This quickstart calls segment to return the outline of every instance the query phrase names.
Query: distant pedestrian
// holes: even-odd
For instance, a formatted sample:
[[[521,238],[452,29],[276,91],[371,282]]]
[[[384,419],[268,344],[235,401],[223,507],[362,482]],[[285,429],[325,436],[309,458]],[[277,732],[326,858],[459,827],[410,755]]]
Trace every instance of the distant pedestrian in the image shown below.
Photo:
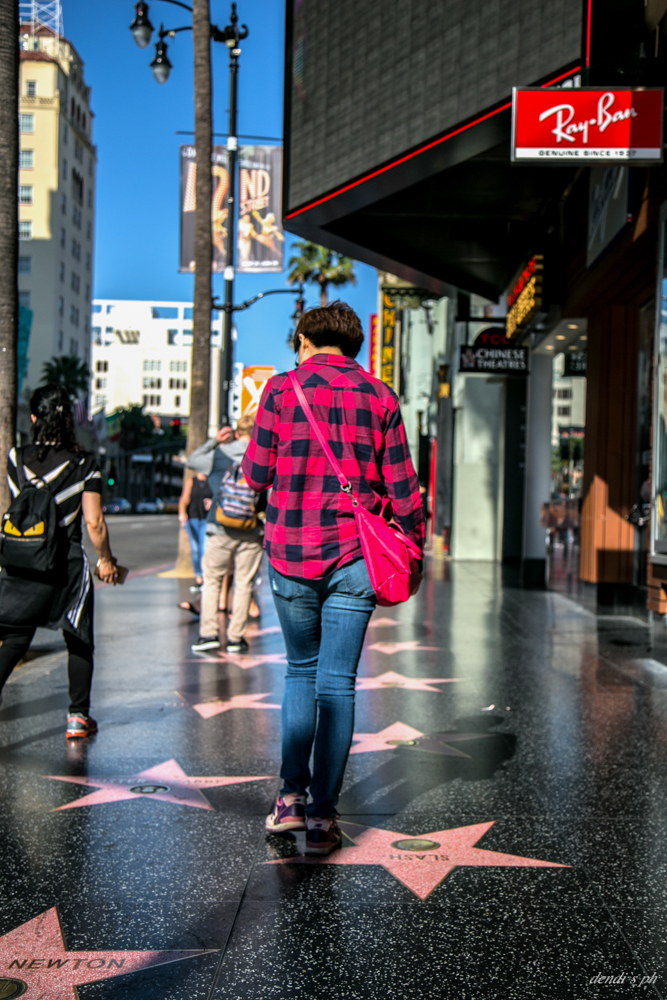
[[[217,440],[213,439],[189,456],[188,467],[195,471],[207,471],[213,494],[213,502],[208,516],[206,553],[202,563],[204,581],[202,592],[200,636],[192,648],[195,653],[220,648],[220,597],[227,574],[233,573],[235,586],[232,612],[224,644],[227,652],[243,653],[249,649],[244,636],[248,621],[254,581],[261,563],[264,528],[263,522],[257,515],[264,504],[261,499],[257,507],[253,493],[248,490],[240,473],[240,465],[249,443],[254,417],[246,416],[237,421],[236,440],[231,440],[233,432],[228,428],[222,428]],[[237,519],[221,517],[220,500],[226,480],[232,494],[251,494],[253,504],[257,508],[245,527],[231,526]]]
[[[201,472],[193,476],[185,476],[183,488],[179,502],[179,522],[186,529],[190,543],[196,584],[199,588],[203,582],[202,560],[205,552],[206,544],[206,530],[208,513],[210,509],[213,494],[206,474]]]
[[[262,395],[252,439],[242,466],[250,486],[257,491],[272,489],[266,516],[266,547],[273,596],[286,643],[288,662],[282,713],[282,787],[265,827],[272,833],[306,828],[306,854],[327,854],[341,845],[337,805],[353,734],[355,679],[365,634],[376,600],[362,553],[350,497],[343,491],[299,404],[287,373],[271,378]],[[296,376],[320,426],[362,506],[379,514],[383,498],[389,498],[394,519],[421,549],[424,536],[424,514],[417,478],[412,464],[397,397],[389,387],[366,373],[354,359],[365,340],[359,318],[347,305],[339,302],[305,312],[297,327],[298,369]]]
[[[97,723],[89,714],[93,664],[93,582],[82,539],[82,518],[98,555],[97,574],[103,582],[115,584],[117,579],[116,561],[110,550],[108,532],[101,504],[101,473],[94,456],[83,451],[77,443],[69,397],[65,388],[59,385],[47,385],[36,390],[30,402],[34,444],[11,449],[8,456],[8,480],[11,493],[15,500],[26,491],[47,490],[55,504],[54,527],[55,558],[52,567],[46,572],[4,564],[0,577],[0,691],[14,668],[26,655],[38,626],[62,630],[67,648],[70,703],[66,734],[68,738],[81,738],[97,732]],[[1,534],[13,541],[39,538],[45,531],[44,521],[29,527],[17,527],[5,514]]]

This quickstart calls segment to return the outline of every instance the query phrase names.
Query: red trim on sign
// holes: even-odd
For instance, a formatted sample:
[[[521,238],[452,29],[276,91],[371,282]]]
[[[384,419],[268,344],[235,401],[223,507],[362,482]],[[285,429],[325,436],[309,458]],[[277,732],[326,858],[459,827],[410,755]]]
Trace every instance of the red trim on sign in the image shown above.
[[[394,161],[372,172],[297,210],[286,215],[286,220],[292,219],[346,192],[351,190],[372,179],[381,175],[399,165],[408,161],[426,151],[437,146],[451,138],[494,116],[499,113],[512,107],[512,102],[510,101],[462,126]],[[578,66],[540,86],[546,88],[580,71],[582,67]]]
[[[587,27],[586,29],[587,33],[586,42],[586,68],[590,67],[591,34],[591,24],[592,4],[592,0],[588,0],[587,9]]]

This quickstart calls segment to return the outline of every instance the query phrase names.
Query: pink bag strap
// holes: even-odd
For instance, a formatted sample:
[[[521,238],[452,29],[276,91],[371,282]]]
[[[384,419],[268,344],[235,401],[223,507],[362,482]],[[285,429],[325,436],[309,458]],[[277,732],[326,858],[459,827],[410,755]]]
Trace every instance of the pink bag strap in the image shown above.
[[[326,440],[308,402],[294,371],[291,371],[288,376],[293,389],[308,421],[318,441],[331,465],[336,476],[341,486],[341,490],[349,495],[354,505],[357,506],[358,502],[353,496],[351,484],[343,472],[329,444]]]

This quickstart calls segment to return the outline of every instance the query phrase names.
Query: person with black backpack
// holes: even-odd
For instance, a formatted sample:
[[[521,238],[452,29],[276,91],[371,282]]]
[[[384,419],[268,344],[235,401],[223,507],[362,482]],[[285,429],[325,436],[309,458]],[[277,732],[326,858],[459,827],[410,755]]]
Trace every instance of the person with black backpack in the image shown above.
[[[89,564],[82,543],[82,519],[99,557],[95,572],[104,583],[117,583],[116,561],[110,550],[108,532],[101,504],[101,473],[93,455],[83,452],[77,443],[69,396],[64,386],[52,384],[38,388],[30,400],[34,444],[10,450],[8,457],[8,483],[13,499],[0,524],[0,692],[15,666],[25,657],[38,626],[62,630],[67,648],[70,702],[66,733],[68,739],[87,737],[97,731],[97,724],[89,713],[93,666],[93,586]]]

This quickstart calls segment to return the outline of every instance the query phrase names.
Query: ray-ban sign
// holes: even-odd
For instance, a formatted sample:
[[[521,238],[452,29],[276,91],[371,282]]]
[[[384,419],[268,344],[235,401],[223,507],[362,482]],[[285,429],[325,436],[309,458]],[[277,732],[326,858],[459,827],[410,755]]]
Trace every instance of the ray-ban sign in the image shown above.
[[[663,89],[617,89],[579,88],[568,89],[514,88],[512,116],[512,160],[516,162],[587,162],[592,163],[625,162],[655,164],[663,161]]]

